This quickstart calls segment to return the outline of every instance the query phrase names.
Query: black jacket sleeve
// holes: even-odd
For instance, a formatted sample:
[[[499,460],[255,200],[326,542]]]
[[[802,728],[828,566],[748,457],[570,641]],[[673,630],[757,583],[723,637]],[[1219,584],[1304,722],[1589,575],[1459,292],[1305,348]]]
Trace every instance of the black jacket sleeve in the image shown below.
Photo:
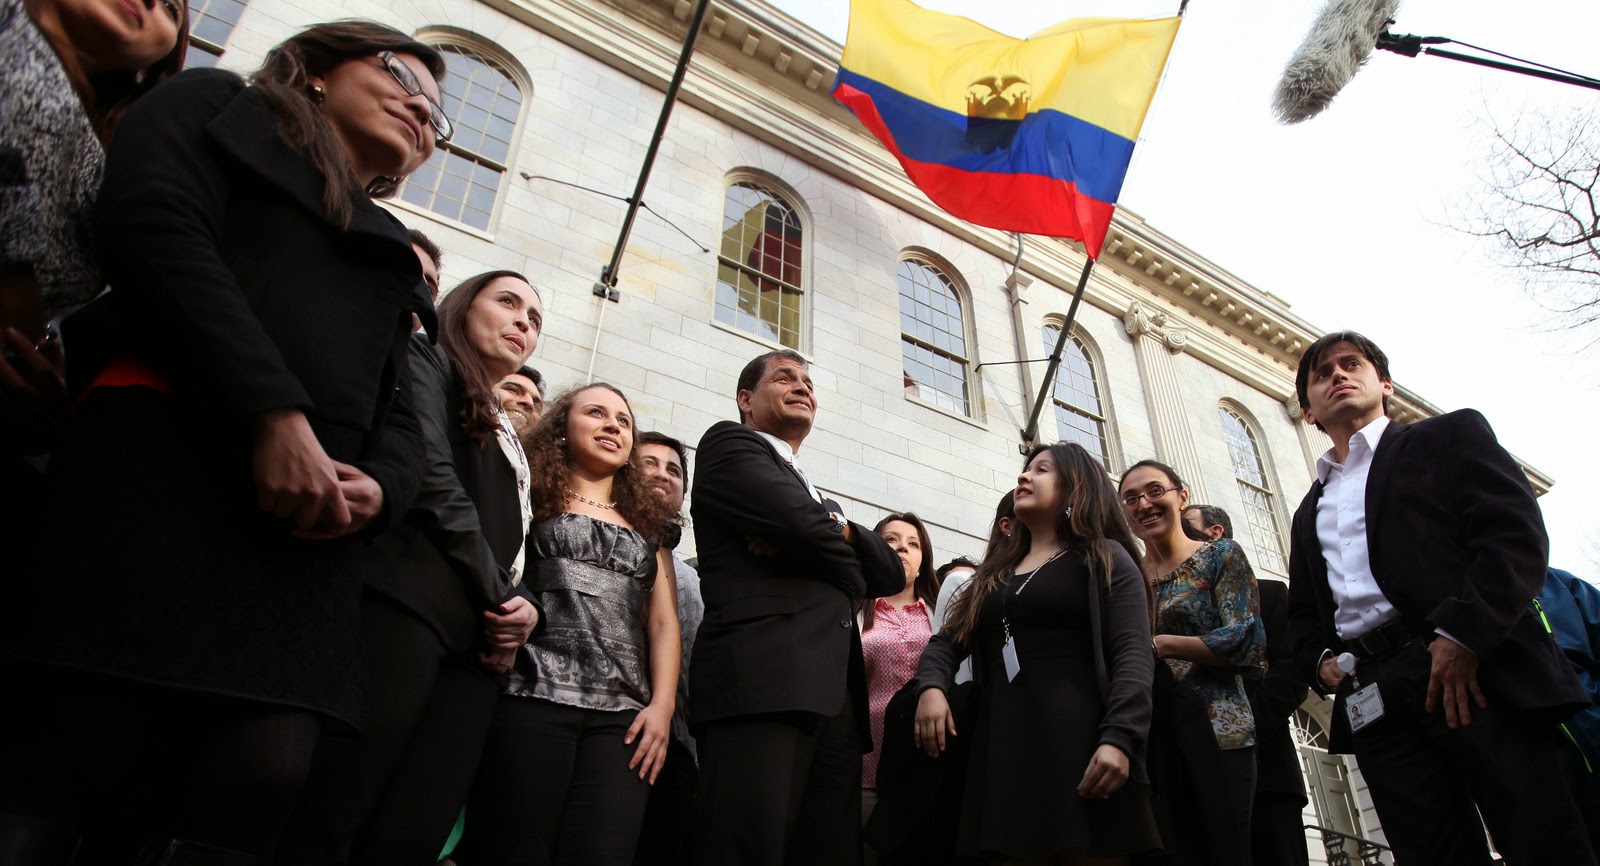
[[[1548,556],[1548,540],[1540,511],[1528,480],[1514,458],[1498,443],[1486,418],[1472,409],[1452,413],[1454,436],[1447,449],[1455,464],[1448,476],[1460,486],[1454,501],[1459,515],[1457,534],[1470,554],[1457,594],[1442,601],[1425,614],[1427,622],[1451,635],[1482,658],[1490,655],[1527,611],[1530,601],[1542,588]]]
[[[455,464],[447,426],[461,422],[450,417],[447,390],[454,379],[445,358],[420,334],[411,340],[410,363],[424,456],[421,474],[421,488],[406,520],[418,525],[459,575],[472,598],[485,609],[494,608],[512,595],[511,577],[500,566],[481,529],[476,505],[462,485]]]
[[[697,451],[693,495],[694,507],[747,537],[763,539],[780,550],[779,556],[806,559],[808,568],[775,569],[774,574],[800,575],[825,582],[854,584],[863,594],[868,586],[866,571],[873,572],[873,586],[883,585],[882,569],[889,559],[897,560],[884,542],[868,529],[857,526],[855,545],[847,542],[825,507],[810,496],[787,469],[777,463],[768,444],[756,432],[733,422],[721,422],[706,433]],[[865,568],[858,552],[866,553],[869,566]]]
[[[1152,645],[1150,617],[1143,576],[1131,557],[1118,544],[1113,547],[1110,586],[1102,591],[1103,645],[1109,675],[1100,730],[1100,743],[1115,745],[1131,758],[1142,755],[1150,727],[1152,708],[1152,682],[1155,660]]]
[[[245,418],[274,409],[311,409],[312,401],[246,299],[221,252],[232,181],[218,152],[208,144],[204,128],[244,91],[244,80],[230,73],[207,69],[178,77],[141,98],[119,123],[115,147],[110,150],[96,212],[96,233],[107,280],[128,304],[139,307],[146,340],[166,347],[181,346],[187,364],[208,382],[207,398]]]
[[[932,637],[921,655],[914,681],[918,694],[931,688],[938,688],[948,695],[953,685],[955,675],[960,665],[970,654],[968,645],[956,640],[952,631],[947,628]]]
[[[377,430],[367,451],[355,465],[374,479],[382,489],[384,495],[382,511],[369,530],[369,534],[385,529],[400,519],[414,505],[423,480],[417,469],[418,457],[426,452],[415,404],[415,389],[409,371],[401,369],[397,396],[391,404],[381,427]]]
[[[1320,484],[1313,486],[1295,513],[1291,526],[1290,576],[1287,606],[1287,617],[1292,653],[1292,673],[1312,687],[1319,694],[1327,696],[1318,674],[1320,660],[1324,651],[1341,645],[1333,626],[1331,603],[1325,614],[1318,597],[1327,593],[1325,569],[1314,567],[1323,557],[1314,529],[1316,503],[1320,495]]]

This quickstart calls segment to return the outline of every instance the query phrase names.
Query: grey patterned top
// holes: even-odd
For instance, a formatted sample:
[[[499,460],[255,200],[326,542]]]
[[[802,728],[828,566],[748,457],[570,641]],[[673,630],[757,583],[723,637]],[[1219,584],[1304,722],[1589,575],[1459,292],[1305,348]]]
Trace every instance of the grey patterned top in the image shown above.
[[[580,514],[564,513],[534,524],[528,538],[528,563],[524,586],[544,608],[544,627],[522,649],[506,693],[585,708],[615,711],[642,708],[650,702],[650,688],[645,623],[656,572],[655,546],[631,529]]]
[[[84,109],[56,54],[25,12],[21,0],[0,0],[0,127],[0,264],[30,266],[41,287],[46,318],[61,315],[93,298],[102,288],[91,232],[91,211],[102,179],[105,156]]]

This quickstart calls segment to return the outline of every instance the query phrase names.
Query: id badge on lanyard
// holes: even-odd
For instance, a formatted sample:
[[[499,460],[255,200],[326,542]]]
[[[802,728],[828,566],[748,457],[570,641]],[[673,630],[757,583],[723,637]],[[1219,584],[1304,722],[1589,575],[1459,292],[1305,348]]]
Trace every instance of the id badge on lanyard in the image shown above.
[[[1335,662],[1351,678],[1356,690],[1346,699],[1346,713],[1353,733],[1383,718],[1385,711],[1377,682],[1370,683],[1363,687],[1355,677],[1355,657],[1348,653],[1342,653]]]

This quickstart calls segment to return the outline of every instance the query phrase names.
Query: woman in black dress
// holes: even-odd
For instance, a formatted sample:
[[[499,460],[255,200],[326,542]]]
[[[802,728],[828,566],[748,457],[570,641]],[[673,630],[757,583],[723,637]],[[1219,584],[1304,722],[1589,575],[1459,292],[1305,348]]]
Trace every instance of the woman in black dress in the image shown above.
[[[1152,657],[1148,598],[1138,567],[1138,556],[1104,468],[1079,445],[1061,443],[1033,448],[1014,493],[1019,545],[1002,558],[986,558],[968,589],[955,600],[948,626],[927,646],[917,675],[921,693],[916,718],[916,744],[936,755],[957,732],[945,697],[960,659],[972,655],[979,702],[959,835],[959,851],[1002,863],[1081,864],[1123,862],[1127,857],[1159,846],[1148,798],[1142,754],[1149,721]]]
[[[93,810],[108,799],[131,832],[164,836],[157,863],[260,864],[271,859],[324,724],[351,727],[360,717],[358,634],[362,569],[373,561],[365,539],[407,511],[418,487],[422,446],[408,391],[407,348],[413,310],[431,325],[434,316],[403,226],[375,203],[427,159],[450,126],[437,106],[443,63],[436,50],[381,24],[348,21],[312,27],[274,48],[250,82],[220,69],[187,71],[138,100],[119,124],[96,214],[101,263],[113,290],[80,313],[86,350],[69,354],[69,378],[85,386],[50,466],[45,507],[53,566],[7,601],[20,622],[5,631],[8,654],[16,660],[0,807],[57,840],[100,822]],[[30,862],[64,862],[68,849]]]

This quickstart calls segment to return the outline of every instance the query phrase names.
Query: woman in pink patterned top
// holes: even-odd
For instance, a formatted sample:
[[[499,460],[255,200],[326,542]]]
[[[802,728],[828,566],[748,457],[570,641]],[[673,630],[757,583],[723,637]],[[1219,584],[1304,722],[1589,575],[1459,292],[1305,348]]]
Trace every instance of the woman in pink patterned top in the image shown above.
[[[915,676],[920,657],[932,634],[931,617],[938,589],[928,531],[915,513],[889,514],[875,526],[875,530],[898,555],[905,571],[905,583],[901,592],[893,596],[869,600],[859,615],[868,692],[869,720],[874,750],[862,757],[863,825],[876,805],[877,772],[882,749],[886,708],[894,694]]]

